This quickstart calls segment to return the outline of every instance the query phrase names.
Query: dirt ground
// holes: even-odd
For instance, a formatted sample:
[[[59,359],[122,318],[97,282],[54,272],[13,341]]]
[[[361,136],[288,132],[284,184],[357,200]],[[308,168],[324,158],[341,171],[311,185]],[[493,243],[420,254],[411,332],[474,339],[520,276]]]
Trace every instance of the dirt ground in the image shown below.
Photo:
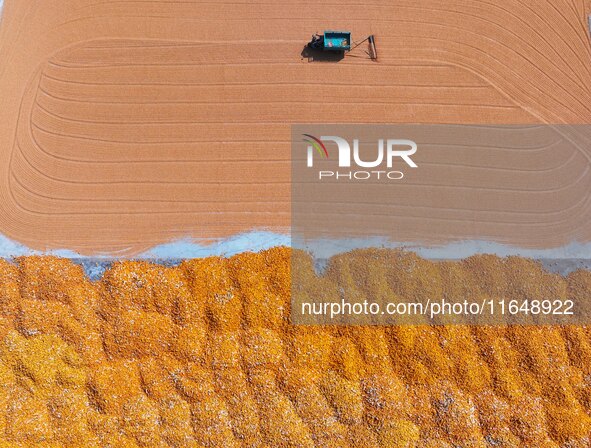
[[[131,254],[177,237],[216,238],[259,227],[286,232],[290,223],[290,124],[299,122],[450,123],[520,124],[537,123],[588,123],[591,119],[591,50],[587,23],[588,3],[580,0],[522,1],[378,1],[323,4],[300,1],[256,2],[47,0],[6,0],[0,30],[0,232],[35,249],[67,247],[85,254],[104,252]],[[413,190],[414,208],[402,210],[409,218],[398,222],[397,239],[418,241],[440,232],[444,241],[465,238],[492,239],[519,245],[551,245],[590,240],[588,194],[591,177],[587,150],[561,156],[542,149],[530,157],[509,156],[493,166],[481,160],[467,168],[461,185],[467,193],[457,196],[446,183],[421,185]],[[312,33],[330,28],[350,29],[355,39],[376,34],[380,62],[350,56],[337,63],[310,63],[299,55]],[[548,203],[548,193],[577,188],[567,202]],[[442,220],[432,201],[436,195],[439,207],[451,209],[454,201],[462,200],[462,207]],[[532,215],[541,223],[526,232],[511,233]],[[500,180],[509,192],[500,199],[482,200],[482,194],[494,196]],[[493,232],[485,224],[497,215],[508,227]],[[458,161],[432,161],[442,169],[457,166]],[[561,223],[561,232],[554,232],[555,223]]]

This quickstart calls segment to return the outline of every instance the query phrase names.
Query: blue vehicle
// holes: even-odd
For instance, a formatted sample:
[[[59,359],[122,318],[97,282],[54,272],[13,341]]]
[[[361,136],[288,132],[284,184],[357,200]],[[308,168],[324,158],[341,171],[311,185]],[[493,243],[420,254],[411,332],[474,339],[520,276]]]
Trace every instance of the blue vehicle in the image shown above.
[[[372,60],[377,61],[377,52],[374,35],[370,35],[359,42],[353,43],[351,39],[351,32],[347,31],[340,31],[328,30],[321,34],[314,34],[311,41],[307,45],[308,48],[317,52],[325,52],[335,54],[339,54],[341,58],[348,52],[356,48],[366,40],[370,46],[366,52]]]
[[[318,50],[347,52],[351,49],[351,33],[347,31],[324,31],[324,34],[314,34],[309,44],[308,44],[310,48]]]

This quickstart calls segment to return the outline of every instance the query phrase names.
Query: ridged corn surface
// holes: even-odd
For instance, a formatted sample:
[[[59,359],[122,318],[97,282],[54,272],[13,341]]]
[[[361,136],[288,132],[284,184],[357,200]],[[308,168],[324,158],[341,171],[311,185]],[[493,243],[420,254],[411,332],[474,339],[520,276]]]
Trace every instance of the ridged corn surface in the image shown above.
[[[434,326],[378,327],[296,326],[290,324],[290,249],[276,248],[259,253],[189,260],[176,267],[129,261],[116,262],[99,281],[91,282],[77,264],[56,257],[26,257],[0,263],[0,447],[331,447],[448,447],[589,447],[591,426],[591,333],[587,327],[520,327]],[[410,254],[393,258],[392,270],[397,273],[396,296],[411,300],[418,288],[429,288],[436,294],[464,287],[480,288],[482,295],[527,294],[527,288],[540,288],[540,279],[549,282],[538,263],[514,258],[511,271],[523,287],[516,291],[497,257],[478,256],[459,262],[432,263]],[[578,271],[566,277],[553,276],[551,284],[558,294],[578,300],[591,297],[591,272]]]

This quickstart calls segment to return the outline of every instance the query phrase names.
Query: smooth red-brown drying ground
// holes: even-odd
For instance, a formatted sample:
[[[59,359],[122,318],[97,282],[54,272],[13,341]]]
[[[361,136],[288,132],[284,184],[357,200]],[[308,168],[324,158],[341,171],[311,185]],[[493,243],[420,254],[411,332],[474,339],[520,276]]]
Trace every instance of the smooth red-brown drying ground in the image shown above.
[[[360,1],[324,3],[300,1],[181,1],[6,0],[0,30],[0,232],[35,248],[72,248],[84,253],[124,251],[128,254],[176,237],[214,238],[260,227],[283,231],[289,226],[289,154],[291,122],[460,123],[588,123],[591,119],[591,51],[587,26],[588,2],[582,0],[504,1]],[[413,205],[394,202],[398,240],[489,238],[520,245],[551,245],[590,240],[588,196],[590,177],[588,150],[556,155],[548,148],[527,154],[512,154],[493,160],[477,157],[467,165],[459,160],[432,160],[430,165],[444,181],[412,188]],[[350,29],[356,39],[373,32],[378,40],[379,62],[349,56],[339,63],[309,63],[299,55],[311,33],[331,28]],[[448,184],[448,170],[461,165],[460,186]],[[492,214],[508,226],[500,231],[489,232]],[[573,187],[577,192],[563,202],[551,199]],[[442,218],[438,210],[454,210]],[[565,231],[552,232],[558,222]]]

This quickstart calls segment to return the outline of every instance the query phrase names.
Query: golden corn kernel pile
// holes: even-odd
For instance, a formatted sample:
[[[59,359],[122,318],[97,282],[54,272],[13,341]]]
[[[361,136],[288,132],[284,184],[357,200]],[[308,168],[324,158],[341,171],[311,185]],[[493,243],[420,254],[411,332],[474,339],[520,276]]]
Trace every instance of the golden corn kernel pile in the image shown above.
[[[50,257],[21,257],[15,264],[0,260],[0,447],[371,447],[574,447],[589,448],[591,425],[591,332],[585,327],[307,327],[290,325],[290,249],[278,248],[259,253],[185,261],[174,269],[142,262],[116,262],[97,283],[87,279],[80,267],[67,260]],[[520,291],[539,287],[540,266],[532,262],[513,260],[520,268],[501,273],[498,257],[482,256],[455,263],[431,263],[410,254],[391,265],[399,280],[396,295],[409,298],[418,287],[450,289],[473,285],[493,295],[515,283],[506,273],[522,277]],[[579,271],[557,280],[563,294],[578,300],[591,297],[591,272]],[[422,269],[407,269],[410,257]],[[449,274],[450,270],[463,279],[462,286]]]

